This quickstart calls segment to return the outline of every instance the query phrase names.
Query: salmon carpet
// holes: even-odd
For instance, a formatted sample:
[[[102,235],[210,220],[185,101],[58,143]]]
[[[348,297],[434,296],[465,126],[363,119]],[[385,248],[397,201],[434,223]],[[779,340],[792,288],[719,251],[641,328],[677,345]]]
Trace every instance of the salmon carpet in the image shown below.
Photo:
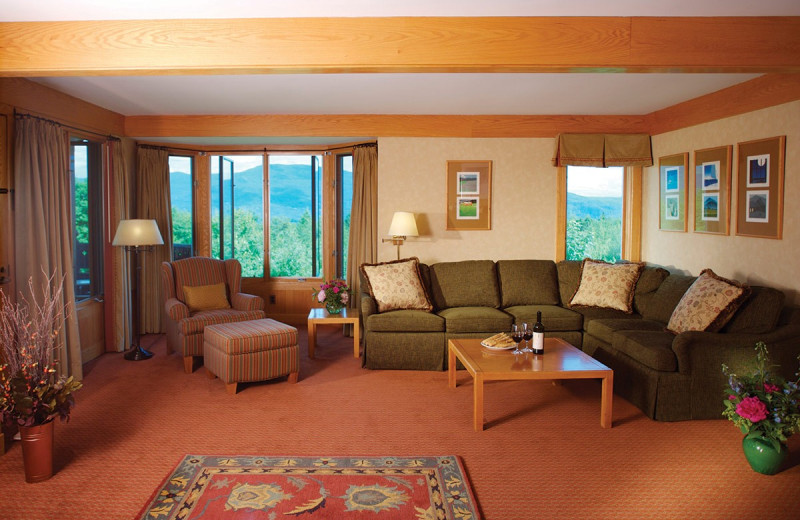
[[[333,519],[354,516],[348,513],[363,513],[378,520],[407,519],[430,520],[478,520],[479,516],[469,486],[457,457],[451,456],[403,458],[397,457],[297,457],[231,456],[215,457],[187,455],[156,492],[140,515],[141,520],[158,518],[167,520],[276,518],[280,516],[320,519]]]
[[[315,360],[307,359],[305,330],[301,328],[301,366],[299,382],[290,385],[285,379],[242,385],[238,395],[228,395],[220,379],[209,380],[202,369],[185,375],[180,357],[166,355],[163,335],[143,336],[142,346],[155,352],[153,359],[139,362],[124,361],[122,354],[106,354],[85,365],[84,387],[76,395],[77,403],[69,423],[55,424],[55,476],[38,484],[25,484],[20,443],[15,441],[0,458],[0,518],[7,520],[133,520],[185,454],[224,455],[244,454],[360,457],[452,454],[461,458],[482,517],[490,520],[565,519],[796,519],[800,510],[800,434],[789,439],[789,466],[774,477],[752,472],[741,451],[742,434],[726,419],[667,423],[650,420],[624,399],[614,396],[612,429],[600,428],[600,383],[592,380],[568,381],[555,386],[546,381],[502,381],[485,384],[485,432],[472,430],[472,385],[468,373],[460,371],[457,389],[448,388],[446,372],[378,371],[364,370],[352,352],[352,338],[343,338],[339,327],[319,327]]]

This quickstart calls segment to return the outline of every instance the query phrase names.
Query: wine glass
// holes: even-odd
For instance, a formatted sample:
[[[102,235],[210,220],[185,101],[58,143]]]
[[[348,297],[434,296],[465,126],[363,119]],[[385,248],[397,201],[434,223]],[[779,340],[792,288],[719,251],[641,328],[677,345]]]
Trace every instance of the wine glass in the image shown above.
[[[515,324],[512,325],[511,337],[515,344],[515,348],[513,352],[515,354],[521,354],[523,351],[519,349],[520,343],[524,337],[524,332],[521,326]]]
[[[527,345],[520,352],[533,353],[532,345],[531,341],[533,336],[533,331],[532,326],[526,322],[522,324],[523,332],[523,337]]]

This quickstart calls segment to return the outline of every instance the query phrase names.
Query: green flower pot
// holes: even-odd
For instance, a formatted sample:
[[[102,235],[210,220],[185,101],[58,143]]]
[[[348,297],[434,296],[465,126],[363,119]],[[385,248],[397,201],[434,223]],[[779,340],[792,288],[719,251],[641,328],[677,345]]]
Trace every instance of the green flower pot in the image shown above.
[[[748,462],[753,470],[759,473],[767,475],[773,475],[779,472],[782,465],[788,454],[788,450],[784,444],[780,444],[780,449],[776,450],[771,442],[761,437],[745,437],[742,442],[744,454]]]

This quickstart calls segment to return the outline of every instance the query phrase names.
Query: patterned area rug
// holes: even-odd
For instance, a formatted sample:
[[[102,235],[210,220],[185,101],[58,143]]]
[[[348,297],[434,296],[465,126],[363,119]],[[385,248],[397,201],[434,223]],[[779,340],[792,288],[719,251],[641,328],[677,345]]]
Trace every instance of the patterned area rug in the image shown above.
[[[440,520],[444,519],[477,520],[480,514],[459,458],[455,456],[421,457],[380,457],[358,458],[330,457],[209,456],[187,455],[161,485],[139,515],[142,520],[201,519],[256,519],[301,518],[320,519],[347,518]]]

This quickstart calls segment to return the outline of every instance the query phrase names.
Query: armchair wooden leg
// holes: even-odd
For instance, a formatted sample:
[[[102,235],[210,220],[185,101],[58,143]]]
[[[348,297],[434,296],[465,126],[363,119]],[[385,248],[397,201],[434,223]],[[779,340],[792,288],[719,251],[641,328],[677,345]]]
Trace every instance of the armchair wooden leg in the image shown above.
[[[184,367],[185,373],[190,374],[193,372],[194,368],[194,357],[192,356],[184,356],[183,361],[184,359]]]
[[[291,383],[297,383],[299,374],[299,372],[291,372],[288,376],[288,382]]]
[[[237,392],[237,387],[238,383],[234,382],[232,383],[227,383],[226,386],[226,390],[228,394],[235,395]]]

